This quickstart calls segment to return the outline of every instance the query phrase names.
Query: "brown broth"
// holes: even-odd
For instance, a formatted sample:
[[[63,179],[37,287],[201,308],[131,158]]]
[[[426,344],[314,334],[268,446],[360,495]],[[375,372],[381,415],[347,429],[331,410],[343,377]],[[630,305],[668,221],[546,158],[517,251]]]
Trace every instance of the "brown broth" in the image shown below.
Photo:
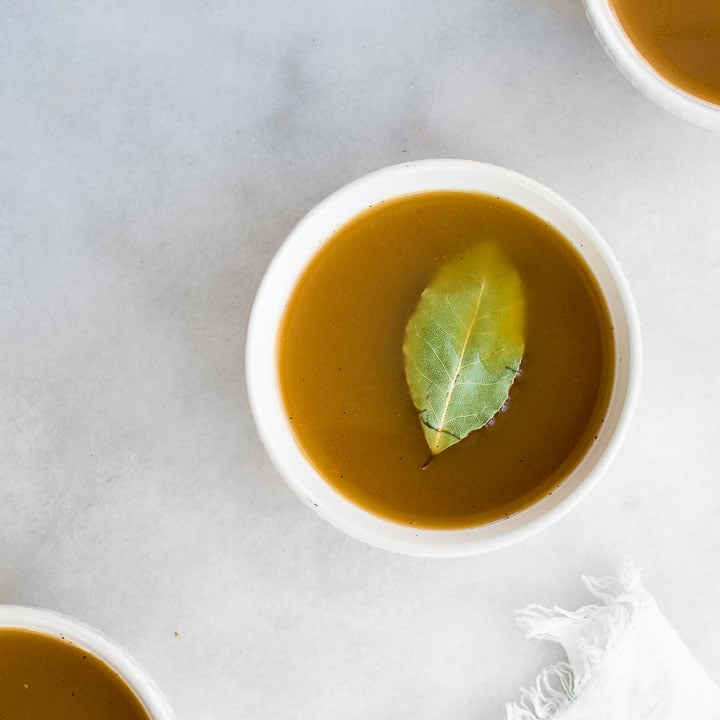
[[[626,33],[640,53],[666,80],[689,93],[713,103],[720,104],[720,0],[611,0],[613,8]]]
[[[113,669],[87,651],[60,637],[24,629],[0,628],[0,720],[151,720],[149,715],[133,692]]]
[[[325,245],[303,273],[290,299],[279,334],[279,378],[286,410],[299,443],[311,463],[330,485],[356,504],[376,514],[404,524],[438,528],[462,528],[489,522],[528,506],[556,488],[593,442],[606,408],[613,379],[614,351],[612,330],[603,298],[585,263],[564,237],[537,217],[511,203],[476,193],[435,192],[397,199],[375,206],[340,229]],[[514,382],[506,409],[488,425],[436,456],[424,470],[429,452],[406,382],[402,347],[405,327],[423,291],[443,263],[489,237],[498,240],[523,280],[526,297],[526,346],[521,376]]]

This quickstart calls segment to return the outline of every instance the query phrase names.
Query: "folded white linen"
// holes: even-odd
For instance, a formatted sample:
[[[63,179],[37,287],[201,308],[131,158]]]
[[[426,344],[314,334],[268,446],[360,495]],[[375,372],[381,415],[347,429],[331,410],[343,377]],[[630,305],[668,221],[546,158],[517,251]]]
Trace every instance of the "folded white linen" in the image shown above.
[[[547,668],[540,674],[534,687],[522,690],[519,701],[506,706],[505,720],[720,720],[720,690],[701,667],[658,608],[653,596],[643,588],[639,570],[627,561],[617,578],[596,578],[583,576],[582,580],[599,602],[571,612],[556,607],[551,609],[533,605],[518,613],[518,623],[527,631],[527,637],[554,641],[562,645],[569,661]]]

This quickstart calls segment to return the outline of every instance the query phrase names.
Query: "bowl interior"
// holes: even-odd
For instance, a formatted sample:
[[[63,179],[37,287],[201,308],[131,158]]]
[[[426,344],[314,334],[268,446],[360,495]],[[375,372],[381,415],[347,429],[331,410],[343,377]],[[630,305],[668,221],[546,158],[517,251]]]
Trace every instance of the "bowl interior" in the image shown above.
[[[720,130],[720,106],[693,95],[664,78],[644,57],[637,49],[625,31],[612,8],[610,0],[584,0],[586,13],[598,39],[619,70],[642,92],[649,98],[664,109],[690,122],[709,129]]]
[[[117,672],[135,693],[153,720],[175,720],[175,716],[164,697],[145,670],[120,646],[98,631],[77,620],[49,610],[39,608],[7,605],[0,605],[0,628],[14,628],[31,630],[53,636],[60,636],[85,649],[103,661]]]
[[[626,425],[636,395],[639,366],[639,339],[637,317],[625,278],[607,246],[584,218],[566,202],[536,182],[499,167],[466,161],[441,160],[417,162],[391,167],[355,181],[323,201],[298,224],[274,258],[259,289],[248,328],[246,368],[249,398],[262,441],[281,475],[300,498],[336,527],[357,538],[389,550],[420,555],[462,555],[493,549],[517,540],[552,522],[585,493],[609,463]],[[296,444],[284,410],[278,380],[276,343],[279,323],[297,280],[318,249],[347,221],[381,200],[436,190],[470,191],[496,195],[522,206],[558,229],[584,258],[603,290],[615,332],[615,379],[608,410],[598,438],[559,489],[523,511],[496,522],[462,530],[430,530],[404,526],[368,513],[339,495],[315,471]]]

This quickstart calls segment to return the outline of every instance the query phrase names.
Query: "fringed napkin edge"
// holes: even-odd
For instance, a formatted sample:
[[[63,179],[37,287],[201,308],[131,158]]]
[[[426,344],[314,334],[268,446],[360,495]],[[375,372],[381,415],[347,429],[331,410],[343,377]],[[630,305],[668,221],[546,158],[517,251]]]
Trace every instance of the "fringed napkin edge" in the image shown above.
[[[650,607],[654,605],[654,599],[642,586],[640,570],[626,559],[617,577],[601,578],[582,576],[583,583],[599,602],[571,612],[558,607],[548,608],[538,605],[531,605],[517,613],[518,624],[526,631],[526,637],[560,643],[568,654],[569,662],[561,662],[542,670],[533,687],[521,689],[519,701],[506,704],[505,720],[552,720],[558,717],[577,697],[593,673],[618,644],[635,633],[638,618]]]

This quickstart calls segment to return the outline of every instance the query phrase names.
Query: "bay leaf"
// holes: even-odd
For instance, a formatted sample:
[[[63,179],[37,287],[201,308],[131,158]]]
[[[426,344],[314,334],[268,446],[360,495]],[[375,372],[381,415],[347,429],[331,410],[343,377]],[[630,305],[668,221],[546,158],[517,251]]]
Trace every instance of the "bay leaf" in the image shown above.
[[[434,456],[466,437],[469,433],[484,426],[502,407],[508,399],[510,388],[519,370],[524,350],[524,324],[525,304],[522,282],[516,270],[503,254],[497,243],[488,241],[445,264],[422,294],[415,312],[407,324],[403,349],[407,382],[429,447]]]

